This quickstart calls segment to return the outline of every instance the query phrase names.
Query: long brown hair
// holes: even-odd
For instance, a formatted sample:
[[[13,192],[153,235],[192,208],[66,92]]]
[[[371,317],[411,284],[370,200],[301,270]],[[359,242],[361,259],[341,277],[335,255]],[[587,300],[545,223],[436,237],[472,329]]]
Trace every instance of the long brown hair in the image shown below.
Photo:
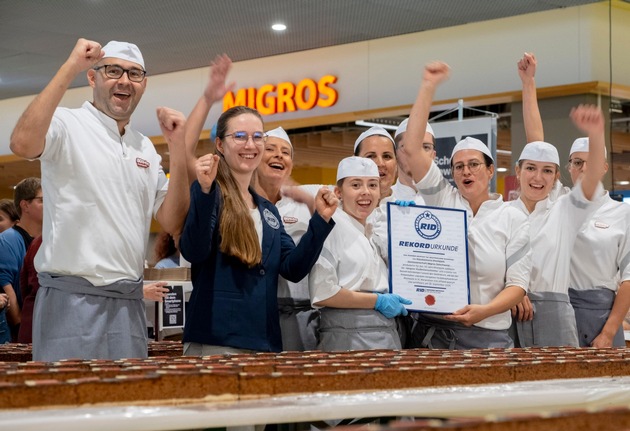
[[[220,188],[223,201],[223,207],[220,219],[220,232],[221,238],[220,249],[223,253],[233,256],[251,268],[259,264],[262,260],[262,254],[257,233],[247,205],[243,199],[237,184],[225,159],[218,150],[220,158],[216,179]],[[236,106],[224,112],[219,119],[217,125],[217,139],[224,139],[227,131],[229,120],[242,114],[253,114],[263,122],[261,115],[254,109],[244,106]]]

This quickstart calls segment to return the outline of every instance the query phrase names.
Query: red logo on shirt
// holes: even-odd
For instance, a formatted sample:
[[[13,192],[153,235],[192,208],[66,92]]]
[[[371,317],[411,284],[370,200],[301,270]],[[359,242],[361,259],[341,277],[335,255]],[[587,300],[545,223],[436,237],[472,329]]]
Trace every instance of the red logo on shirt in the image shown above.
[[[141,158],[136,158],[136,163],[138,167],[143,168],[148,168],[150,167],[150,163],[147,161]]]
[[[287,216],[283,216],[283,223],[286,224],[293,224],[298,222],[298,219],[294,217]]]

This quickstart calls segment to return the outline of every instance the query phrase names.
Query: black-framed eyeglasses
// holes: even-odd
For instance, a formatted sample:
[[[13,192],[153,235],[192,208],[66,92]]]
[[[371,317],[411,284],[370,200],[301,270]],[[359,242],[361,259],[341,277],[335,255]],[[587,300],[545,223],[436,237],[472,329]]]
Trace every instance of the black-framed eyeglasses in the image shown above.
[[[454,172],[459,174],[464,172],[464,167],[468,167],[468,168],[471,173],[475,173],[479,171],[481,167],[484,163],[478,161],[472,160],[466,164],[459,162],[461,163],[456,163],[453,167]]]
[[[147,71],[137,68],[126,69],[119,65],[115,64],[109,64],[95,67],[92,69],[96,71],[103,69],[106,77],[112,79],[120,79],[124,73],[127,73],[128,79],[133,82],[141,82],[145,79]]]
[[[581,170],[587,161],[578,158],[574,158],[569,160],[568,164],[566,165],[566,169],[569,170],[575,169],[576,170]]]
[[[236,144],[245,145],[251,137],[253,143],[256,145],[263,145],[267,139],[267,135],[263,132],[255,132],[251,135],[244,131],[237,131],[230,134],[225,135],[225,137],[231,136]]]

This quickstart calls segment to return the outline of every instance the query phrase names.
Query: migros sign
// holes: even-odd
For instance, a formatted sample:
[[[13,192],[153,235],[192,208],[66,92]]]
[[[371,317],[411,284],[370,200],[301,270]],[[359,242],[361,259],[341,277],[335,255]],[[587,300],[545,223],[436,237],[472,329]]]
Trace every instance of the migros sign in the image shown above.
[[[310,110],[316,106],[323,108],[329,108],[336,104],[338,97],[337,90],[331,86],[337,82],[337,77],[332,75],[325,75],[316,82],[309,78],[304,79],[295,84],[291,82],[282,82],[275,85],[267,84],[257,88],[252,87],[240,89],[235,94],[229,90],[223,99],[223,111],[235,106],[247,106],[257,110],[262,115],[271,115],[281,113]]]

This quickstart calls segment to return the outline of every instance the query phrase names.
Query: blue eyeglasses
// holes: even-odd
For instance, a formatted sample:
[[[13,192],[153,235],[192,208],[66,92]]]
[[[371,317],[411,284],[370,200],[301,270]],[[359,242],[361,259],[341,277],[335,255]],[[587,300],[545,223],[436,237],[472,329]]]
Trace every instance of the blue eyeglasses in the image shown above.
[[[250,137],[255,145],[263,145],[267,139],[267,135],[262,132],[255,132],[251,135],[244,131],[238,131],[233,133],[225,135],[225,137],[231,136],[236,144],[245,145],[248,141]]]

